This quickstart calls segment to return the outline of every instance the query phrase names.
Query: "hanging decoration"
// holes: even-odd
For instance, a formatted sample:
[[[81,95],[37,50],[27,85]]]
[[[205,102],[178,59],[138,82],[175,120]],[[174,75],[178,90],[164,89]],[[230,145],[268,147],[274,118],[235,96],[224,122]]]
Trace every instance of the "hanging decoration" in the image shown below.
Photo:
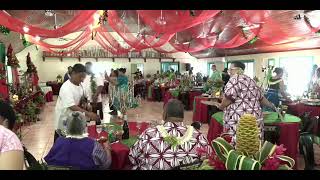
[[[22,45],[23,43],[24,47],[29,47],[27,46],[33,45],[31,43],[26,40],[25,36],[23,36],[22,39]]]
[[[10,30],[4,26],[0,25],[0,30],[2,34],[7,35],[10,33]]]

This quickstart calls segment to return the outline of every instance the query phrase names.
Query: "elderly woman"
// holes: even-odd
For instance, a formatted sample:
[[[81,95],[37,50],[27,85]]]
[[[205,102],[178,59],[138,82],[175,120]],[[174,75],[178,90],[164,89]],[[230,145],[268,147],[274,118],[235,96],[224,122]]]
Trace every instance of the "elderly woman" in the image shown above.
[[[11,131],[13,128],[15,124],[16,118],[15,113],[12,107],[8,104],[2,101],[0,101],[0,170],[23,170],[24,161],[24,157],[23,148],[21,143],[19,139],[14,132]]]
[[[193,128],[193,126],[187,126],[183,124],[184,114],[184,109],[183,104],[178,100],[172,99],[166,104],[163,116],[165,123],[156,127],[146,129],[141,135],[138,142],[130,149],[129,158],[134,166],[134,169],[143,170],[168,170],[180,165],[192,163],[201,159],[201,155],[197,154],[197,149],[200,148],[206,150],[209,155],[212,151],[211,147],[206,138],[201,132]]]
[[[66,123],[67,127],[67,137],[59,137],[56,141],[46,157],[44,158],[48,165],[59,166],[71,167],[74,169],[82,169],[86,170],[103,169],[107,169],[110,167],[112,159],[111,158],[111,150],[110,146],[107,142],[102,145],[95,140],[89,138],[85,136],[86,121],[83,115],[79,112],[75,112],[70,116],[69,116]]]
[[[264,105],[272,108],[275,106],[269,102],[263,95],[260,88],[256,85],[255,81],[248,76],[243,74],[245,69],[245,64],[237,61],[233,62],[229,70],[230,76],[231,76],[228,82],[225,87],[224,92],[224,97],[221,104],[216,103],[216,105],[219,109],[224,110],[224,132],[230,135],[232,139],[231,143],[235,146],[236,135],[236,131],[237,125],[239,120],[242,115],[247,113],[252,114],[257,118],[258,124],[260,131],[259,137],[262,142],[263,138],[263,128],[264,124],[263,121],[263,117],[261,105]]]

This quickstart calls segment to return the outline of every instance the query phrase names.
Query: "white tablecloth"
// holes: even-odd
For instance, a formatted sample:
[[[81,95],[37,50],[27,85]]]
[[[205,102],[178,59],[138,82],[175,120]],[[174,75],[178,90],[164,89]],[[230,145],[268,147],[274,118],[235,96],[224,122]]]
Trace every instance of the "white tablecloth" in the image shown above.
[[[43,91],[45,95],[49,92],[52,91],[52,87],[48,86],[42,86],[40,87],[42,91]]]

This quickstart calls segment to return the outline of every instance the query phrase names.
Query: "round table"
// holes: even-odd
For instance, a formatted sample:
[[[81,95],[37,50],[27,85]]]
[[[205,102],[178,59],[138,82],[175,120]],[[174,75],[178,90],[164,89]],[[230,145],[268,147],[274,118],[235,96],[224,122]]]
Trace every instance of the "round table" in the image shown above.
[[[196,96],[194,99],[193,104],[193,122],[197,122],[196,121],[203,123],[207,123],[208,121],[208,108],[206,104],[201,103],[201,101],[205,101],[210,99],[207,97],[200,96]]]
[[[279,115],[275,112],[270,112],[269,114],[265,115],[264,120],[265,125],[275,125],[280,127],[280,137],[278,141],[277,145],[283,144],[284,146],[287,150],[285,151],[285,155],[289,156],[295,160],[297,162],[298,149],[299,135],[299,128],[301,120],[300,118],[289,114],[285,114],[284,121],[280,122],[277,120],[278,116]],[[212,119],[209,128],[207,136],[208,141],[210,142],[216,138],[220,136],[220,135],[223,131],[223,112],[219,112],[212,115]]]
[[[320,106],[314,106],[308,105],[301,103],[290,103],[292,104],[288,104],[288,111],[289,111],[294,115],[301,117],[305,112],[310,112],[310,116],[312,117],[316,116],[320,116]]]
[[[112,161],[111,168],[112,170],[116,170],[131,169],[131,163],[128,156],[130,151],[130,148],[126,145],[120,142],[116,142],[111,144]],[[102,136],[107,137],[108,135],[107,131],[102,131],[98,136],[98,134],[96,130],[96,125],[90,125],[92,126],[88,126],[88,133],[90,138],[97,139],[101,137]],[[137,126],[137,122],[128,122],[128,124],[130,131],[130,135],[131,137],[138,136],[139,134]],[[150,123],[142,122],[140,132],[142,132],[150,126]],[[120,122],[116,124],[120,124]]]

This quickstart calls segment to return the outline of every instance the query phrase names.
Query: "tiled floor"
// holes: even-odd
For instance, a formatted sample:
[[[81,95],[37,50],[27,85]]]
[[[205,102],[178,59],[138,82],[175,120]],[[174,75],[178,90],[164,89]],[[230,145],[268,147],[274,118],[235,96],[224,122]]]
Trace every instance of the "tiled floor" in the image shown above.
[[[22,127],[22,142],[31,153],[39,160],[45,156],[48,152],[52,146],[53,142],[54,134],[54,112],[55,102],[50,102],[45,105],[40,116],[41,121],[39,121],[30,125]],[[162,120],[163,103],[156,102],[142,101],[141,106],[137,107],[139,108],[129,110],[128,115],[128,121],[143,121]],[[185,111],[185,123],[189,125],[192,123],[192,111]],[[107,101],[105,101],[104,115],[105,115],[104,119],[110,118],[110,115],[106,112],[109,112],[109,109]],[[209,125],[205,124],[201,127],[201,131],[206,134],[208,130],[208,126]]]
[[[54,114],[55,100],[54,102],[50,102],[45,105],[40,116],[41,120],[36,123],[23,127],[22,132],[22,142],[33,155],[39,160],[45,156],[48,152],[52,146],[53,142],[54,132]],[[142,101],[141,106],[137,107],[139,108],[129,110],[128,115],[128,121],[145,121],[160,120],[162,119],[163,103],[156,102]],[[185,111],[185,124],[191,125],[192,121],[193,111]],[[320,151],[319,147],[315,145],[315,157],[317,164],[319,164],[320,156]],[[109,108],[105,99],[104,114],[106,119],[110,118],[110,115],[106,112],[109,112]],[[303,158],[300,156],[297,163],[298,165],[298,169],[303,169],[304,165]],[[208,128],[207,123],[202,125],[201,130],[204,134],[207,134]]]

